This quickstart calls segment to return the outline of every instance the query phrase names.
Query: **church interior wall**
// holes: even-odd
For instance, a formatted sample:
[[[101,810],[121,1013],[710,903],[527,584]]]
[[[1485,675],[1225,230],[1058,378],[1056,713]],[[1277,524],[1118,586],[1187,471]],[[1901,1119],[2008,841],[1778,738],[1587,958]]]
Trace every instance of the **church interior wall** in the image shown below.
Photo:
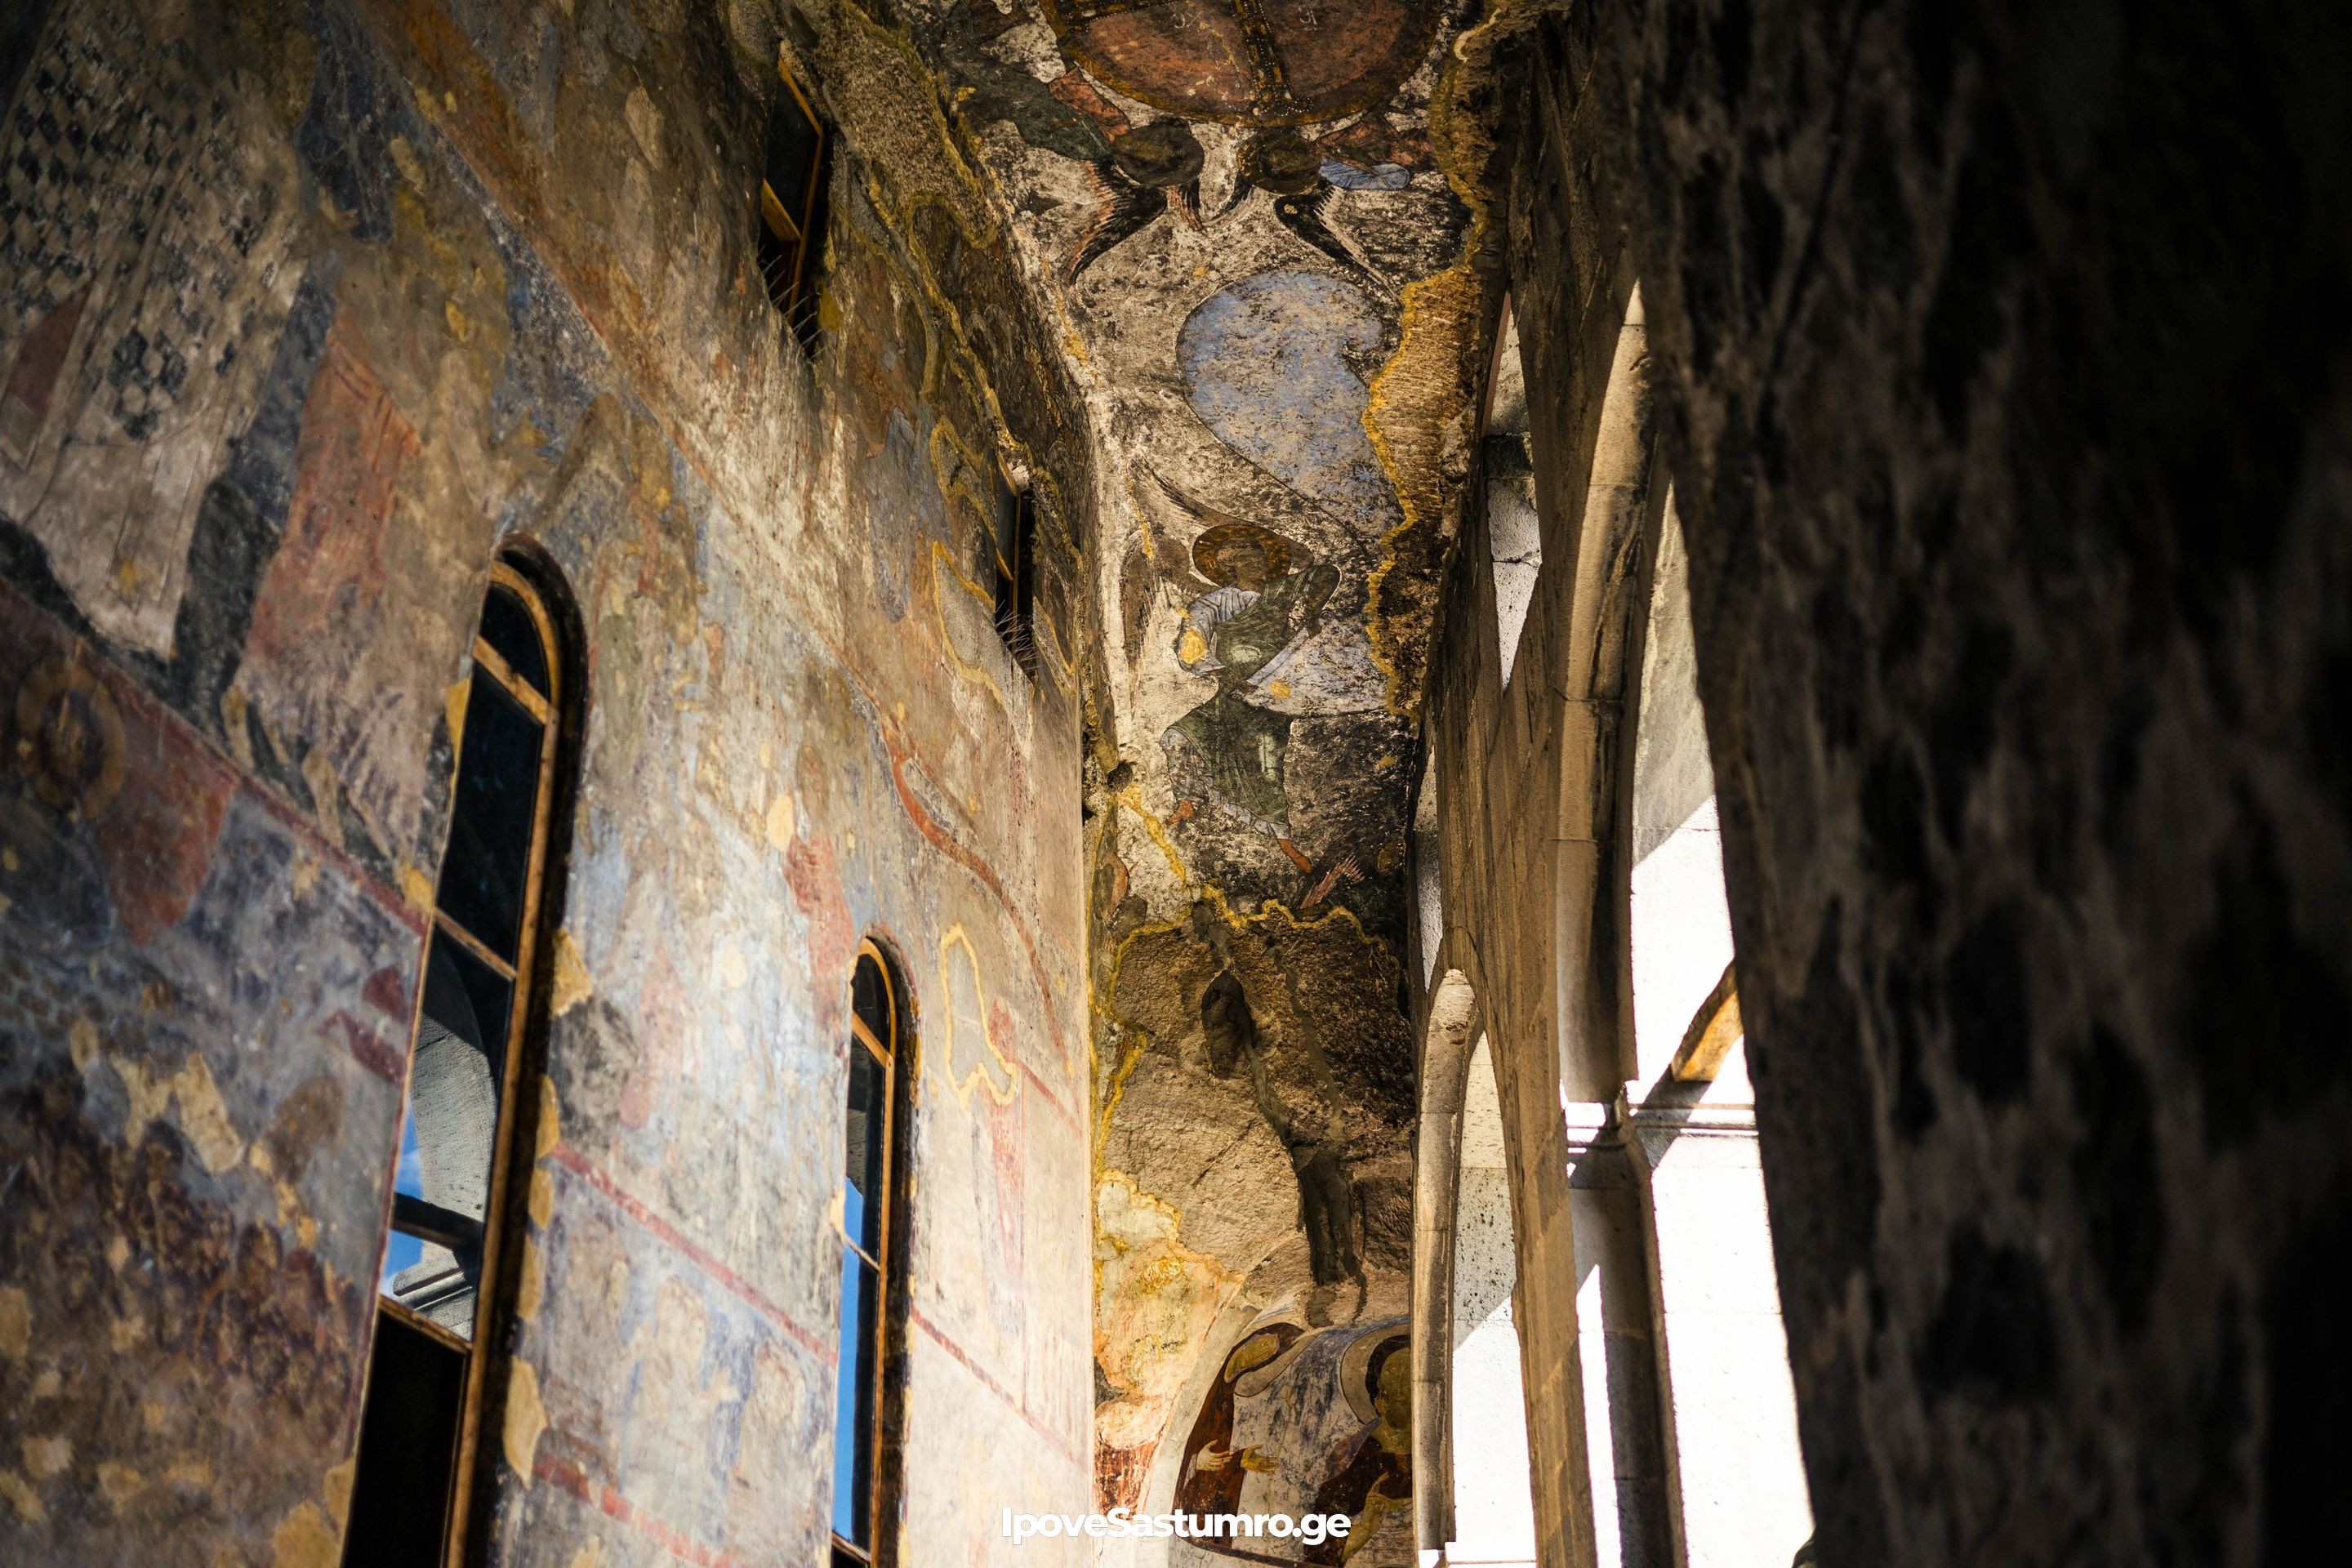
[[[1,784],[0,1468],[12,1562],[331,1563],[344,1517],[425,922],[445,831],[468,649],[495,550],[527,542],[562,584],[584,678],[541,1055],[528,1078],[514,1296],[484,1441],[489,1552],[502,1563],[815,1560],[831,1483],[842,1099],[851,963],[868,936],[896,958],[917,1008],[916,1184],[904,1378],[921,1412],[905,1462],[967,1481],[906,1520],[911,1561],[960,1557],[1004,1505],[1082,1492],[1089,1466],[1087,1278],[1088,1173],[1078,793],[1088,479],[1072,408],[1013,309],[1001,237],[856,153],[839,159],[814,360],[784,330],[756,270],[750,201],[776,56],[709,10],[598,5],[521,13],[423,5],[55,4],[19,12],[0,93],[13,99],[0,655],[10,762]],[[988,495],[1000,459],[1032,467],[1044,524],[1035,673],[1008,654],[991,618]],[[847,23],[786,50],[854,148],[888,150],[921,116],[917,92],[871,124],[885,47]]]

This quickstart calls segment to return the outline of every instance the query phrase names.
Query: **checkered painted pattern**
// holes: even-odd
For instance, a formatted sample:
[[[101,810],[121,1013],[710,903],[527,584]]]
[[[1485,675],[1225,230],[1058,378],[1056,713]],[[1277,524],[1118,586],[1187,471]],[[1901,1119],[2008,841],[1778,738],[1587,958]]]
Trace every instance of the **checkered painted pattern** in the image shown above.
[[[254,309],[248,257],[285,194],[270,182],[254,182],[240,158],[226,100],[198,87],[184,44],[153,45],[98,5],[79,5],[58,18],[10,109],[11,146],[0,176],[0,363],[13,362],[16,342],[85,286],[106,304],[126,287],[139,290],[133,307],[107,314],[93,362],[105,381],[110,418],[131,439],[142,439],[171,409],[195,371],[226,374]]]

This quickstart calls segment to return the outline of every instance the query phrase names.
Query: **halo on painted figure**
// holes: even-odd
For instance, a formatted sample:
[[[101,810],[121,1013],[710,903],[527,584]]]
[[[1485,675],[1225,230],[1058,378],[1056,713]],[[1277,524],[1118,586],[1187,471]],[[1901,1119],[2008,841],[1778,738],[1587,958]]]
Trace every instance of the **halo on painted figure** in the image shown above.
[[[1361,1421],[1371,1422],[1381,1419],[1379,1405],[1381,1382],[1389,1359],[1407,1352],[1410,1336],[1391,1321],[1365,1331],[1341,1353],[1337,1378],[1351,1410]]]
[[[1252,1399],[1265,1392],[1289,1370],[1314,1336],[1286,1321],[1255,1326],[1241,1342],[1226,1363],[1225,1374],[1233,1379],[1235,1399]],[[1254,1347],[1262,1347],[1244,1366],[1236,1371],[1236,1363]],[[1278,1331],[1285,1329],[1292,1331],[1286,1338]]]

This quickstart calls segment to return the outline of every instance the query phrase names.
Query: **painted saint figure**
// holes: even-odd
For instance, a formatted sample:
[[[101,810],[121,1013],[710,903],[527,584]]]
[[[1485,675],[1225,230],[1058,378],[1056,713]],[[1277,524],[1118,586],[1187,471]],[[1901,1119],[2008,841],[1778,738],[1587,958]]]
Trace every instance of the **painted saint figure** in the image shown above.
[[[1287,1365],[1286,1355],[1303,1332],[1297,1324],[1278,1322],[1249,1333],[1228,1356],[1214,1386],[1210,1390],[1188,1438],[1177,1484],[1176,1508],[1203,1516],[1240,1511],[1244,1484],[1249,1474],[1277,1470],[1276,1460],[1254,1447],[1233,1447],[1237,1399],[1258,1392]]]
[[[1378,172],[1365,173],[1328,158],[1297,130],[1285,128],[1255,132],[1243,147],[1229,198],[1217,216],[1221,219],[1241,205],[1255,189],[1269,195],[1276,217],[1285,229],[1336,263],[1343,271],[1385,290],[1391,288],[1329,225],[1328,209],[1341,184],[1331,177],[1337,174],[1349,189],[1395,189],[1410,181],[1406,170],[1383,164]]]
[[[1318,1489],[1308,1511],[1346,1514],[1353,1522],[1349,1532],[1308,1548],[1301,1562],[1309,1564],[1344,1564],[1370,1546],[1389,1515],[1409,1518],[1412,1494],[1411,1426],[1411,1362],[1408,1335],[1399,1332],[1381,1337],[1367,1335],[1342,1358],[1340,1374],[1352,1409],[1371,1424]]]
[[[1293,570],[1291,542],[1254,523],[1226,517],[1202,531],[1192,545],[1194,568],[1213,587],[1188,605],[1175,648],[1179,664],[1189,672],[1213,676],[1216,693],[1172,723],[1160,738],[1179,802],[1214,808],[1276,839],[1303,869],[1309,864],[1291,844],[1284,770],[1291,717],[1251,700],[1276,660],[1310,628],[1339,583],[1337,569],[1318,562]],[[1195,515],[1213,515],[1162,482],[1171,496]]]

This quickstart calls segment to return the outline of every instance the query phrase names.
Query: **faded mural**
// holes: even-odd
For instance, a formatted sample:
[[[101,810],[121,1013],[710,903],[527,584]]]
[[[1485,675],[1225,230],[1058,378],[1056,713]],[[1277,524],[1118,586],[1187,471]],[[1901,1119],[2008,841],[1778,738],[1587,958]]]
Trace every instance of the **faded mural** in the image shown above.
[[[1412,1561],[1410,1326],[1399,1318],[1313,1332],[1283,1319],[1256,1324],[1225,1354],[1181,1449],[1173,1506],[1190,1514],[1265,1513],[1339,1515],[1350,1521],[1348,1532],[1307,1546],[1269,1536],[1222,1531],[1171,1544],[1171,1563],[1192,1566],[1236,1561],[1299,1561],[1309,1564]]]
[[[587,691],[507,1376],[494,1391],[495,1559],[755,1562],[814,1553],[832,1374],[831,1175],[797,1156],[835,1135],[846,970],[861,932],[889,942],[922,1008],[907,1377],[921,1408],[905,1462],[953,1483],[909,1491],[906,1535],[929,1561],[990,1561],[997,1507],[1233,1495],[1360,1519],[1349,1561],[1389,1563],[1408,1538],[1395,1332],[1409,1269],[1412,1055],[1397,997],[1420,625],[1448,528],[1443,464],[1477,354],[1474,223],[1443,168],[1452,9],[1380,0],[1337,12],[1228,0],[678,5],[635,0],[511,8],[411,0],[34,0],[0,31],[0,1511],[49,1560],[326,1563],[336,1553],[413,1010],[422,916],[439,858],[471,631],[493,549],[528,539],[569,583]],[[841,132],[813,365],[782,332],[758,283],[741,196],[781,51]],[[988,517],[1001,462],[1034,475],[1044,522],[1034,679],[994,627]]]
[[[909,1493],[907,1561],[983,1561],[998,1505],[1045,1508],[1084,1493],[1089,1474],[1085,1256],[1088,1183],[1078,783],[1087,467],[1073,398],[1017,295],[1003,235],[970,180],[896,184],[886,171],[958,167],[933,110],[859,85],[905,73],[909,40],[849,10],[789,45],[861,154],[839,162],[816,363],[792,343],[757,283],[733,168],[708,149],[756,144],[782,30],[618,1],[543,12],[414,4],[41,0],[0,22],[0,1558],[68,1564],[173,1562],[321,1568],[338,1559],[429,893],[439,859],[474,623],[498,542],[529,540],[562,574],[585,690],[543,1073],[530,1081],[505,1369],[486,1428],[492,1562],[516,1563],[813,1562],[823,1551],[834,1398],[836,1159],[850,966],[861,934],[888,943],[920,1008],[905,1377],[924,1416],[908,1460],[962,1484]],[[1017,667],[990,622],[986,473],[1006,445],[1044,476],[1036,677]]]
[[[1321,1350],[1402,1310],[1409,1266],[1412,1047],[1397,1004],[1404,937],[1405,794],[1414,767],[1419,672],[1399,661],[1417,601],[1398,584],[1424,579],[1439,553],[1438,437],[1402,409],[1471,405],[1478,290],[1464,263],[1474,225],[1442,166],[1439,126],[1459,8],[1412,0],[1332,7],[1222,0],[960,0],[930,6],[917,30],[938,57],[987,170],[1001,183],[1102,436],[1097,583],[1108,687],[1092,832],[1098,1489],[1105,1501],[1162,1507],[1248,1493],[1303,1508],[1325,1487],[1352,1512],[1404,1505],[1410,1478],[1401,1458],[1330,1415],[1369,1399]],[[1289,1325],[1253,1331],[1234,1357],[1293,1333],[1279,1399],[1246,1367],[1250,1398],[1201,1363],[1235,1315]],[[1358,1537],[1351,1562],[1409,1562],[1410,1529]],[[1260,1540],[1230,1551],[1298,1561],[1297,1543]]]

